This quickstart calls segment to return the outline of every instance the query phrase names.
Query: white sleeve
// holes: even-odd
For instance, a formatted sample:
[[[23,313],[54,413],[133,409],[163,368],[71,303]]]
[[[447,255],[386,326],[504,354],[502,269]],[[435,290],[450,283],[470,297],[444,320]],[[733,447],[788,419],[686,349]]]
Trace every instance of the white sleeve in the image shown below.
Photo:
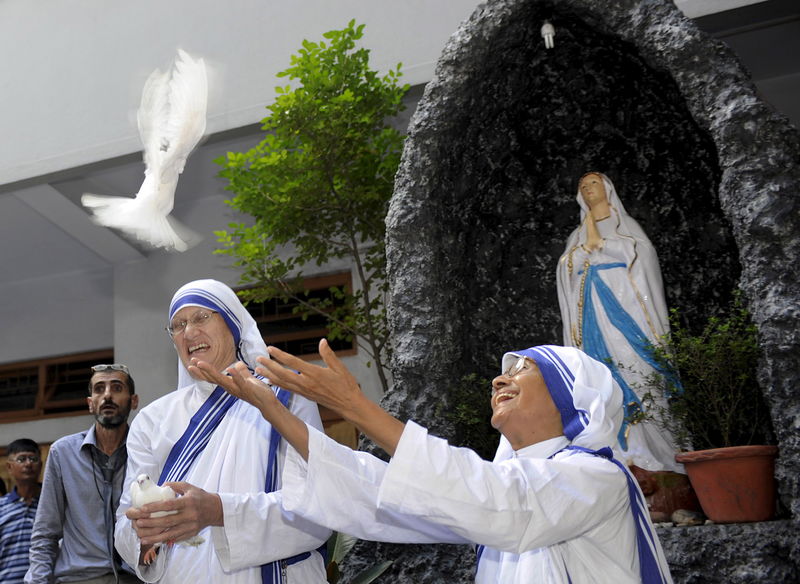
[[[331,536],[328,529],[303,518],[282,512],[281,491],[269,493],[257,493],[245,494],[219,493],[223,506],[224,526],[211,529],[212,539],[218,557],[225,571],[233,571],[293,557],[298,554],[319,548]]]
[[[282,502],[282,489],[271,493],[219,493],[223,505],[224,526],[211,528],[213,544],[222,565],[228,571],[260,565],[278,560],[290,558],[298,554],[319,548],[330,537],[330,530],[301,517],[284,512]],[[310,426],[316,428],[322,427],[317,404],[295,394],[290,405],[291,411]],[[282,439],[279,454],[279,472],[285,464],[286,453],[294,450]]]
[[[578,453],[551,460],[532,458],[518,458],[496,463],[485,461],[469,449],[452,447],[444,440],[428,435],[426,429],[409,421],[381,484],[378,502],[381,508],[422,517],[451,529],[467,540],[517,554],[578,536],[628,507],[627,481],[621,470],[613,463],[600,457]]]
[[[291,448],[283,475],[284,486],[283,501],[286,510],[337,531],[366,540],[403,543],[470,543],[447,528],[426,521],[420,517],[378,509],[377,503],[379,488],[387,466],[385,462],[367,453],[355,451],[334,441],[315,429],[309,427],[309,459],[308,464]]]
[[[139,564],[140,550],[140,540],[124,511],[131,507],[130,485],[136,478],[137,474],[145,473],[152,477],[159,477],[162,468],[152,455],[149,436],[154,436],[156,431],[152,418],[143,410],[131,423],[126,443],[128,458],[125,480],[116,514],[115,537],[115,547],[127,564],[135,569],[137,575],[142,581],[150,583],[158,581],[162,576],[166,566],[164,553],[159,553],[156,560],[148,566]]]

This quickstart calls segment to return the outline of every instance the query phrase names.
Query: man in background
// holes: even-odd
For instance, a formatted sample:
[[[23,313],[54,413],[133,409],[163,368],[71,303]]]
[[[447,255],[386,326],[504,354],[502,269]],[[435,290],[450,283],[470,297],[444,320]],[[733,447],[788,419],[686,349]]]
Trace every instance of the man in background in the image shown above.
[[[48,456],[40,500],[30,545],[30,565],[24,581],[28,583],[44,584],[65,582],[88,584],[126,584],[139,582],[115,552],[113,537],[116,512],[124,482],[127,459],[126,441],[129,413],[139,405],[134,383],[127,366],[120,364],[93,365],[87,400],[89,410],[95,417],[95,423],[88,430],[64,437],[53,443]]]
[[[0,498],[0,581],[4,584],[22,584],[28,565],[28,558],[31,536],[42,486],[38,481],[42,466],[39,445],[32,440],[24,438],[13,441],[8,447],[6,464],[9,474],[15,484],[13,490]]]

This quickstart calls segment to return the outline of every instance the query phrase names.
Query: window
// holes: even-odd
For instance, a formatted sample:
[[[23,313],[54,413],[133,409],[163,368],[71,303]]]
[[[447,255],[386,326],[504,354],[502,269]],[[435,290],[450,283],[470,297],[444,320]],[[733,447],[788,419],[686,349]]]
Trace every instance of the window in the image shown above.
[[[285,300],[273,298],[262,302],[249,302],[246,307],[255,320],[266,343],[303,358],[310,359],[320,359],[317,351],[319,340],[328,334],[325,316],[312,314],[304,320],[301,315],[295,314],[294,309],[300,304],[294,299]],[[347,291],[351,291],[351,276],[349,271],[325,276],[304,279],[305,293],[300,296],[307,298],[329,298],[340,303],[330,291],[331,287],[344,287]],[[340,355],[352,355],[356,353],[356,345],[354,340],[337,339],[330,342],[332,348]]]
[[[113,350],[104,350],[25,362],[0,365],[0,422],[14,422],[68,415],[86,414],[88,410],[86,399],[88,395],[88,385],[91,375],[90,367],[98,363],[113,363]]]

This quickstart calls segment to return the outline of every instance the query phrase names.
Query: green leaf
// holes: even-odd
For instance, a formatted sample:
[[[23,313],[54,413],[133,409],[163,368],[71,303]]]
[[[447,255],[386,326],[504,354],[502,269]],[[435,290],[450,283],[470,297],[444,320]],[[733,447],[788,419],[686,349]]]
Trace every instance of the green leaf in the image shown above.
[[[304,40],[287,68],[277,75],[293,82],[275,89],[275,98],[261,124],[266,134],[258,145],[245,152],[230,152],[214,161],[222,167],[218,175],[227,181],[226,188],[235,195],[225,204],[252,218],[252,226],[230,225],[228,230],[215,232],[221,248],[215,251],[233,257],[235,265],[243,269],[242,283],[257,283],[265,289],[276,290],[286,278],[307,264],[322,266],[335,259],[349,259],[353,262],[357,293],[347,305],[348,314],[330,312],[329,328],[332,336],[363,339],[360,345],[377,365],[385,391],[388,387],[382,371],[391,353],[384,311],[386,257],[384,252],[385,218],[404,138],[388,121],[402,109],[402,98],[409,86],[399,86],[400,65],[382,77],[369,68],[369,50],[357,46],[365,27],[351,20],[344,29],[325,32],[326,43]]]
[[[333,532],[328,541],[328,551],[330,555],[330,559],[337,564],[341,564],[342,560],[352,548],[358,540],[358,538],[338,532]]]

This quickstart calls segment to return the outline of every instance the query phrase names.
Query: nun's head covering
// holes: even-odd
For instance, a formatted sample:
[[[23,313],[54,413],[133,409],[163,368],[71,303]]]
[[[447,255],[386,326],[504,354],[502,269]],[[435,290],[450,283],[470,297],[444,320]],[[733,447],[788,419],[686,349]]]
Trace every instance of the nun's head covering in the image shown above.
[[[542,345],[523,350],[509,352],[504,355],[502,362],[502,371],[506,371],[521,356],[530,357],[538,366],[550,394],[560,413],[565,436],[575,445],[592,450],[615,446],[617,434],[623,419],[622,392],[613,380],[608,367],[576,348],[546,345]],[[511,446],[503,437],[494,460],[507,459],[511,454]]]
[[[231,332],[236,348],[236,358],[244,362],[253,370],[257,365],[256,356],[268,356],[265,344],[255,321],[230,287],[216,280],[206,279],[189,282],[181,287],[174,295],[170,304],[169,313],[170,322],[179,310],[187,306],[203,307],[219,313]],[[178,388],[184,387],[195,382],[179,358],[178,363]]]

